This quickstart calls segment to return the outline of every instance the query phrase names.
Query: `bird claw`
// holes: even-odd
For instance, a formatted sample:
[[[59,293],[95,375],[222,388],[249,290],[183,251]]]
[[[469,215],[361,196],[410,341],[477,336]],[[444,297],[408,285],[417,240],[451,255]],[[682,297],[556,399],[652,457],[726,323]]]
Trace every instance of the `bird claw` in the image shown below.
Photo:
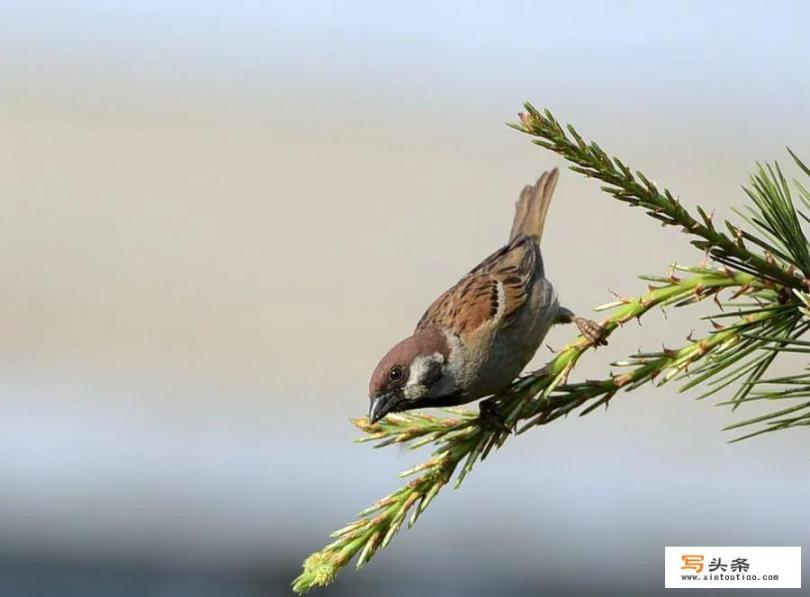
[[[480,425],[485,431],[500,432],[508,434],[512,433],[513,429],[506,424],[503,416],[498,407],[497,402],[491,398],[479,402],[479,417]]]
[[[604,337],[605,330],[602,326],[595,322],[581,317],[574,318],[574,322],[580,332],[593,346],[597,347],[601,345],[607,345],[607,341]]]

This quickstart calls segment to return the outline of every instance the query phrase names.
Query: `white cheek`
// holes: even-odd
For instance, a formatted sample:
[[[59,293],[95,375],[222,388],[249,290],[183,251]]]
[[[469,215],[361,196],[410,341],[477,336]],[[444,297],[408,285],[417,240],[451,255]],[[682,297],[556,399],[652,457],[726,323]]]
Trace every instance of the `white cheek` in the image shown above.
[[[421,397],[425,394],[425,388],[421,385],[408,383],[403,390],[403,395],[406,400],[414,400]]]

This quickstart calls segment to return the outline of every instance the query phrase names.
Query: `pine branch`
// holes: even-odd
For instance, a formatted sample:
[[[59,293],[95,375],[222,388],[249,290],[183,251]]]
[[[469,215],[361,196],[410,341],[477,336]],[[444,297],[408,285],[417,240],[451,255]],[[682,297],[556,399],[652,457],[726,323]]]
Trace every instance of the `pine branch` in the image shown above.
[[[789,266],[799,265],[788,259],[783,263],[771,253],[760,255],[746,248],[745,241],[757,237],[726,221],[724,225],[731,237],[716,227],[712,217],[698,207],[699,218],[693,217],[667,189],[659,190],[658,186],[638,171],[634,173],[617,158],[612,158],[595,142],[587,143],[570,124],[563,128],[548,109],[542,114],[530,104],[525,103],[526,112],[520,114],[521,124],[509,124],[513,128],[537,138],[534,143],[557,153],[573,163],[571,170],[607,183],[602,189],[621,201],[645,209],[649,215],[665,225],[679,226],[687,233],[698,238],[690,243],[708,253],[717,261],[741,271],[768,278],[790,288],[805,289],[809,286],[807,279],[794,273]],[[775,187],[784,190],[780,182]],[[755,189],[760,190],[755,182]]]
[[[752,241],[772,255],[776,255],[783,261],[800,270],[806,277],[810,271],[810,247],[801,225],[800,219],[793,202],[790,187],[778,164],[772,165],[758,165],[758,173],[750,178],[751,188],[743,188],[753,203],[755,208],[747,208],[747,214],[736,211],[771,241],[766,242],[749,233],[743,232],[743,238]],[[807,193],[801,186],[797,184],[798,190]],[[802,165],[798,159],[797,164]]]
[[[770,280],[784,287],[779,297],[767,297],[764,301],[787,306],[772,324],[772,337],[766,341],[761,337],[748,337],[740,344],[741,349],[705,364],[685,389],[706,381],[711,387],[700,398],[710,396],[736,380],[744,380],[728,403],[735,408],[747,400],[771,400],[802,396],[798,389],[787,393],[777,385],[763,383],[763,377],[779,352],[810,352],[803,346],[797,347],[797,340],[809,330],[805,291],[810,287],[810,247],[801,221],[810,223],[810,216],[796,208],[791,188],[779,165],[758,165],[758,173],[750,178],[750,188],[743,188],[753,204],[744,211],[736,210],[753,228],[748,230],[725,221],[726,234],[714,225],[712,216],[697,206],[699,218],[691,215],[667,189],[661,190],[639,171],[634,173],[617,158],[612,158],[594,142],[586,143],[571,124],[563,127],[547,109],[543,114],[527,103],[526,112],[519,115],[521,123],[509,126],[537,138],[533,142],[561,155],[573,163],[572,170],[608,183],[601,188],[621,201],[644,208],[649,215],[667,225],[679,226],[685,233],[698,238],[690,242],[716,261],[752,275],[761,280]],[[732,430],[752,424],[766,423],[766,427],[737,439],[744,439],[770,431],[810,424],[806,406],[787,409],[727,427]],[[803,206],[810,209],[810,192],[799,182],[794,180],[793,185]],[[792,151],[788,150],[795,163],[805,175],[810,176],[810,168]],[[810,396],[810,383],[804,383],[801,388]],[[801,376],[789,376],[788,380],[797,381]],[[728,368],[724,376],[718,373]]]
[[[331,583],[338,571],[357,555],[357,567],[362,568],[378,550],[387,546],[410,515],[408,526],[412,526],[443,487],[450,482],[455,471],[460,468],[454,487],[461,484],[476,462],[485,458],[493,447],[499,447],[510,435],[481,427],[478,417],[468,411],[452,409],[458,418],[446,419],[423,414],[396,413],[373,425],[365,417],[352,420],[354,424],[368,435],[359,441],[378,441],[377,448],[399,442],[415,449],[431,442],[438,447],[430,459],[405,472],[400,476],[420,475],[358,514],[359,519],[332,533],[334,541],[306,559],[302,574],[293,582],[293,589],[300,593]],[[635,355],[635,368],[630,372],[604,380],[579,384],[564,383],[575,363],[592,346],[586,338],[580,336],[560,352],[542,371],[518,380],[499,399],[508,424],[529,420],[520,431],[555,420],[590,402],[581,414],[587,414],[608,401],[619,389],[632,389],[668,370],[678,373],[716,348],[724,346],[742,331],[771,316],[763,312],[722,331],[716,331],[706,339],[694,340],[677,351],[665,351],[653,359],[648,355]],[[621,299],[607,306],[614,311],[601,323],[608,336],[623,324],[638,319],[652,309],[681,303],[686,304],[712,297],[725,288],[737,288],[741,295],[762,291],[774,291],[749,274],[727,270],[689,269],[694,275],[682,280],[676,277],[656,278],[663,284],[634,299]]]

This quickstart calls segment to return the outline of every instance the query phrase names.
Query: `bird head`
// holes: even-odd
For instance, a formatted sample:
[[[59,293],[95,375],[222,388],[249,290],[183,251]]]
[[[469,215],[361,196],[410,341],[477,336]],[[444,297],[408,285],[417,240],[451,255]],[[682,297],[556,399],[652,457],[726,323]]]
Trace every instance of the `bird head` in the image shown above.
[[[447,370],[450,354],[447,338],[441,331],[435,328],[419,329],[411,336],[395,345],[380,361],[374,371],[369,386],[370,409],[368,418],[371,423],[377,422],[389,413],[418,408],[425,404],[425,400],[452,391],[453,381]]]

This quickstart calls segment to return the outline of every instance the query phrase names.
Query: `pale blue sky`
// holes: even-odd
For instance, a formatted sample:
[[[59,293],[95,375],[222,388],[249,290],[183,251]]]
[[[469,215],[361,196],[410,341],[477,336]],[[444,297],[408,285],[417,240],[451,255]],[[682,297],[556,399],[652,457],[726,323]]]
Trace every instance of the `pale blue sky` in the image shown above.
[[[64,100],[87,107],[110,102],[158,112],[190,101],[210,117],[219,106],[255,112],[277,100],[279,106],[307,104],[309,115],[321,116],[327,108],[380,114],[387,109],[407,113],[431,103],[431,113],[445,115],[452,108],[478,112],[511,109],[519,98],[533,98],[554,104],[606,105],[608,111],[639,106],[707,119],[732,115],[761,118],[763,106],[777,119],[788,113],[807,124],[809,42],[805,27],[810,18],[810,8],[804,3],[681,2],[677,3],[614,2],[399,3],[257,2],[70,2],[6,3],[0,23],[0,71],[10,84],[0,97],[22,104]]]

